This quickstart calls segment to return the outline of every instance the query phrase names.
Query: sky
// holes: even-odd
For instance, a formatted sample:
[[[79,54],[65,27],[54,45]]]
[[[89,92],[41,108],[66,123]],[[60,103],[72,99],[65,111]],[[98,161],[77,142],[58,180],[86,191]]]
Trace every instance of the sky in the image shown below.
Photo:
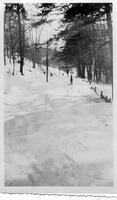
[[[32,29],[31,32],[33,34],[33,38],[35,41],[36,42],[43,43],[48,40],[52,37],[53,37],[53,35],[58,33],[60,30],[60,21],[59,23],[60,19],[64,16],[61,14],[59,16],[54,13],[54,14],[49,15],[48,18],[50,20],[54,20],[50,23],[52,24],[46,24],[41,26],[36,29],[38,30]],[[35,17],[32,15],[36,15],[38,12],[34,5],[32,4],[24,4],[25,7],[28,12],[28,15],[32,22],[36,21],[36,23],[39,19],[39,17]],[[62,45],[63,45],[61,41],[59,41],[57,45],[57,49],[58,48]],[[55,48],[55,44],[52,44],[52,48]]]

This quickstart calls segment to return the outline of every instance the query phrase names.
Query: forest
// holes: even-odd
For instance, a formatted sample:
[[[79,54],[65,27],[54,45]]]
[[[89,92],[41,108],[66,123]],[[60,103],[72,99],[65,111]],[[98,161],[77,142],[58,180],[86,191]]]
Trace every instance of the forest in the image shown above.
[[[94,191],[93,187],[97,193],[105,187],[105,193],[114,186],[114,157],[115,153],[113,149],[114,144],[113,117],[113,3],[33,3],[29,4],[23,3],[5,3],[4,6],[4,87],[4,178],[4,186],[48,186],[50,193],[53,192],[51,186],[79,187],[79,191],[84,186],[85,192]],[[30,187],[32,192],[36,191],[34,187]],[[24,187],[19,188],[24,190]],[[27,187],[25,189],[27,193]]]
[[[6,4],[4,11],[4,65],[6,62],[6,55],[11,63],[11,58],[15,63],[15,56],[19,57],[20,67],[20,71],[23,76],[23,72],[24,58],[26,57],[32,61],[32,67],[35,68],[35,63],[38,63],[41,67],[41,64],[51,65],[51,63],[55,63],[63,69],[67,71],[75,67],[77,71],[77,77],[85,78],[86,75],[89,81],[111,83],[113,86],[113,58],[112,35],[112,3],[69,3],[70,4],[63,3],[59,4],[45,3],[47,4],[41,3],[43,4],[36,4],[34,5],[37,12],[33,16],[29,17],[27,10],[23,4]],[[53,20],[48,20],[48,16],[52,13],[57,13],[58,16],[62,14],[62,19],[60,19],[60,25],[57,33],[52,36],[42,43],[40,40],[41,32],[46,23],[51,26]],[[51,49],[51,44],[53,43],[57,44],[62,39],[61,45],[59,49],[57,49],[55,44],[53,49]],[[41,30],[37,34],[37,29]]]

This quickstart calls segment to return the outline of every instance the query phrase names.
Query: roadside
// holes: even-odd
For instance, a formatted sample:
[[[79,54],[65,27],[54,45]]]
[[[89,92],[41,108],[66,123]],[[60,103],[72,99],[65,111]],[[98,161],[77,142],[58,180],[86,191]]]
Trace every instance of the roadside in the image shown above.
[[[8,186],[65,186],[112,186],[113,182],[113,146],[112,123],[112,104],[105,103],[103,100],[90,89],[90,85],[86,82],[79,79],[74,79],[74,85],[69,85],[68,77],[55,75],[55,76],[49,78],[49,83],[45,83],[44,75],[40,72],[36,72],[37,79],[27,79],[31,82],[29,84],[23,76],[24,81],[17,77],[19,76],[14,77],[15,89],[9,85],[9,90],[7,91],[5,103],[7,102],[5,109],[5,114],[6,118],[5,123],[5,185]],[[16,91],[18,92],[16,96]]]

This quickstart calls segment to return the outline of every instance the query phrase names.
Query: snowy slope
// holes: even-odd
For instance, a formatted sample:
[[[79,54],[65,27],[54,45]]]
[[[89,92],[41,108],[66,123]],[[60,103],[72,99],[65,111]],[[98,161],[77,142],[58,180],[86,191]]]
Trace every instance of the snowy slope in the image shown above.
[[[93,82],[91,83],[91,87],[95,88],[96,86],[96,91],[98,94],[99,96],[102,90],[103,91],[103,95],[109,97],[107,98],[112,100],[112,86],[110,84],[106,84],[102,83],[97,84]]]
[[[51,77],[49,74],[49,82],[45,83],[45,76],[42,70],[36,67],[36,69],[32,69],[30,61],[26,61],[24,68],[24,76],[19,75],[19,64],[16,65],[16,73],[14,77],[7,72],[13,68],[10,64],[5,67],[5,92],[4,96],[5,126],[5,185],[10,186],[62,186],[112,186],[113,182],[113,146],[112,123],[112,103],[108,104],[102,100],[100,98],[94,91],[90,89],[88,82],[74,78],[73,85],[69,85],[69,79],[66,75],[62,76],[58,76],[59,73],[51,68],[51,72],[55,75]]]

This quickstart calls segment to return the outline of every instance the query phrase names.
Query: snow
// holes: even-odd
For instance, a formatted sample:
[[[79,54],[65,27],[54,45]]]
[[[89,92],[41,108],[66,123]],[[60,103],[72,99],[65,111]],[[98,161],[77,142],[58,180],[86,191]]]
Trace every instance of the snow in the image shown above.
[[[93,82],[91,83],[91,87],[95,88],[96,86],[96,90],[99,95],[100,95],[101,91],[103,91],[103,95],[108,97],[108,98],[112,100],[112,86],[110,84],[106,84],[102,83],[97,84]]]
[[[63,71],[59,77],[59,70],[50,67],[50,71],[53,72],[53,76],[49,76],[49,82],[45,82],[45,76],[42,70],[37,66],[33,69],[30,62],[26,59],[24,69],[24,76],[21,76],[19,72],[19,64],[16,64],[15,76],[12,75],[12,65],[8,64],[4,68],[4,75],[5,79],[4,84],[4,117],[5,123],[4,127],[5,141],[5,185],[8,186],[85,186],[113,186],[113,145],[112,122],[112,103],[107,103],[99,98],[101,97],[95,93],[87,81],[73,77],[73,85],[69,85],[69,77],[66,75],[62,76]]]

